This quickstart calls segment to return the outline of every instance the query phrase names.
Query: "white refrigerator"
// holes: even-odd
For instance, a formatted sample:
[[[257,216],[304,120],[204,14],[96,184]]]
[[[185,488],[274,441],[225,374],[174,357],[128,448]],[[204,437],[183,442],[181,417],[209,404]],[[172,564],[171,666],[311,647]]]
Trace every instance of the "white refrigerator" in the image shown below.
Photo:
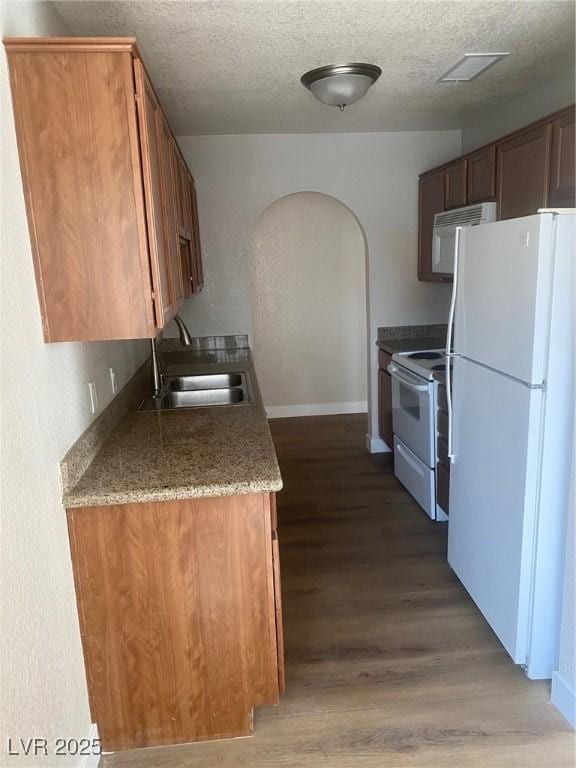
[[[550,678],[557,663],[565,541],[569,499],[570,463],[574,416],[576,211],[571,208],[459,230],[456,254],[454,284],[447,348],[449,352],[453,324],[452,373],[448,381],[449,394],[451,463],[448,544],[448,561],[514,661],[523,666],[530,679]]]

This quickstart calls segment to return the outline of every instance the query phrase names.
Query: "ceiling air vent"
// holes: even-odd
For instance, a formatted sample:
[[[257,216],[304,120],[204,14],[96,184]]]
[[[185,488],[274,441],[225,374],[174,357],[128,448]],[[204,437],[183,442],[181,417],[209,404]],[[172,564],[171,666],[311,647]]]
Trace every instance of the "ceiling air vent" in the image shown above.
[[[510,55],[508,51],[499,53],[466,53],[463,58],[448,70],[444,75],[439,78],[438,82],[451,82],[470,81],[476,78],[503,58]]]

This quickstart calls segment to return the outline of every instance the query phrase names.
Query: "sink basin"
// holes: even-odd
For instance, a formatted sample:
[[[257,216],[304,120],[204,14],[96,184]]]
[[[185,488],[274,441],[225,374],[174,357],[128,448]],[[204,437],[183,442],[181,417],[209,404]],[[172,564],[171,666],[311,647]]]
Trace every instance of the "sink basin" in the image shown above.
[[[241,387],[243,384],[243,373],[222,373],[222,374],[178,376],[170,379],[168,386],[170,390],[184,391],[226,389],[233,387]]]
[[[187,408],[201,406],[230,405],[238,404],[244,402],[245,398],[243,390],[239,387],[230,387],[228,388],[184,390],[171,391],[161,397],[161,408]]]
[[[163,390],[157,398],[147,398],[140,406],[139,410],[160,410],[220,406],[231,406],[247,404],[251,403],[251,399],[248,374],[244,372],[226,372],[217,374],[183,375],[172,377],[165,379]]]

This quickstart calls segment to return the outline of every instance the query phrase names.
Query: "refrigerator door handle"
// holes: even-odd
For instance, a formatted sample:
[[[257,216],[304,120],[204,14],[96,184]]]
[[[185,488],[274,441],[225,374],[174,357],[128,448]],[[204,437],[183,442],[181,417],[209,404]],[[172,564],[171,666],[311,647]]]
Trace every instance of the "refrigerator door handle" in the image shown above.
[[[446,390],[447,400],[448,422],[448,446],[447,453],[450,463],[454,463],[457,455],[454,453],[453,438],[453,417],[452,400],[451,371],[451,366],[449,363],[446,367]]]
[[[452,351],[452,337],[455,312],[458,280],[459,254],[462,228],[457,226],[455,234],[455,248],[454,263],[453,286],[449,314],[447,331],[446,348],[445,352],[448,359],[448,363],[446,367],[446,387],[448,419],[448,457],[451,463],[454,463],[456,456],[454,452],[453,439],[453,419],[452,398],[451,371],[450,358],[453,356]]]
[[[455,247],[454,260],[453,285],[448,319],[446,345],[445,353],[448,357],[452,352],[452,343],[453,327],[455,312],[458,275],[459,248],[461,237],[462,227],[456,227],[455,234]]]

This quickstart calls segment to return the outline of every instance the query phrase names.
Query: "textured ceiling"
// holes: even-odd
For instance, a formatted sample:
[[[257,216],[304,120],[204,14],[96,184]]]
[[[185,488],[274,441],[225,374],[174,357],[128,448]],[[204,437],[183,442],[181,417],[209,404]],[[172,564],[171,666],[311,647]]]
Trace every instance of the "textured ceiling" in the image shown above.
[[[210,134],[366,131],[459,128],[462,114],[525,92],[574,64],[574,3],[569,0],[553,1],[401,0],[119,0],[112,1],[58,0],[52,3],[75,35],[135,35],[176,134]],[[362,60],[380,65],[384,73],[365,98],[342,113],[317,102],[298,80],[303,72],[319,65]],[[469,84],[437,84],[436,79],[466,52],[510,51],[512,55]]]

